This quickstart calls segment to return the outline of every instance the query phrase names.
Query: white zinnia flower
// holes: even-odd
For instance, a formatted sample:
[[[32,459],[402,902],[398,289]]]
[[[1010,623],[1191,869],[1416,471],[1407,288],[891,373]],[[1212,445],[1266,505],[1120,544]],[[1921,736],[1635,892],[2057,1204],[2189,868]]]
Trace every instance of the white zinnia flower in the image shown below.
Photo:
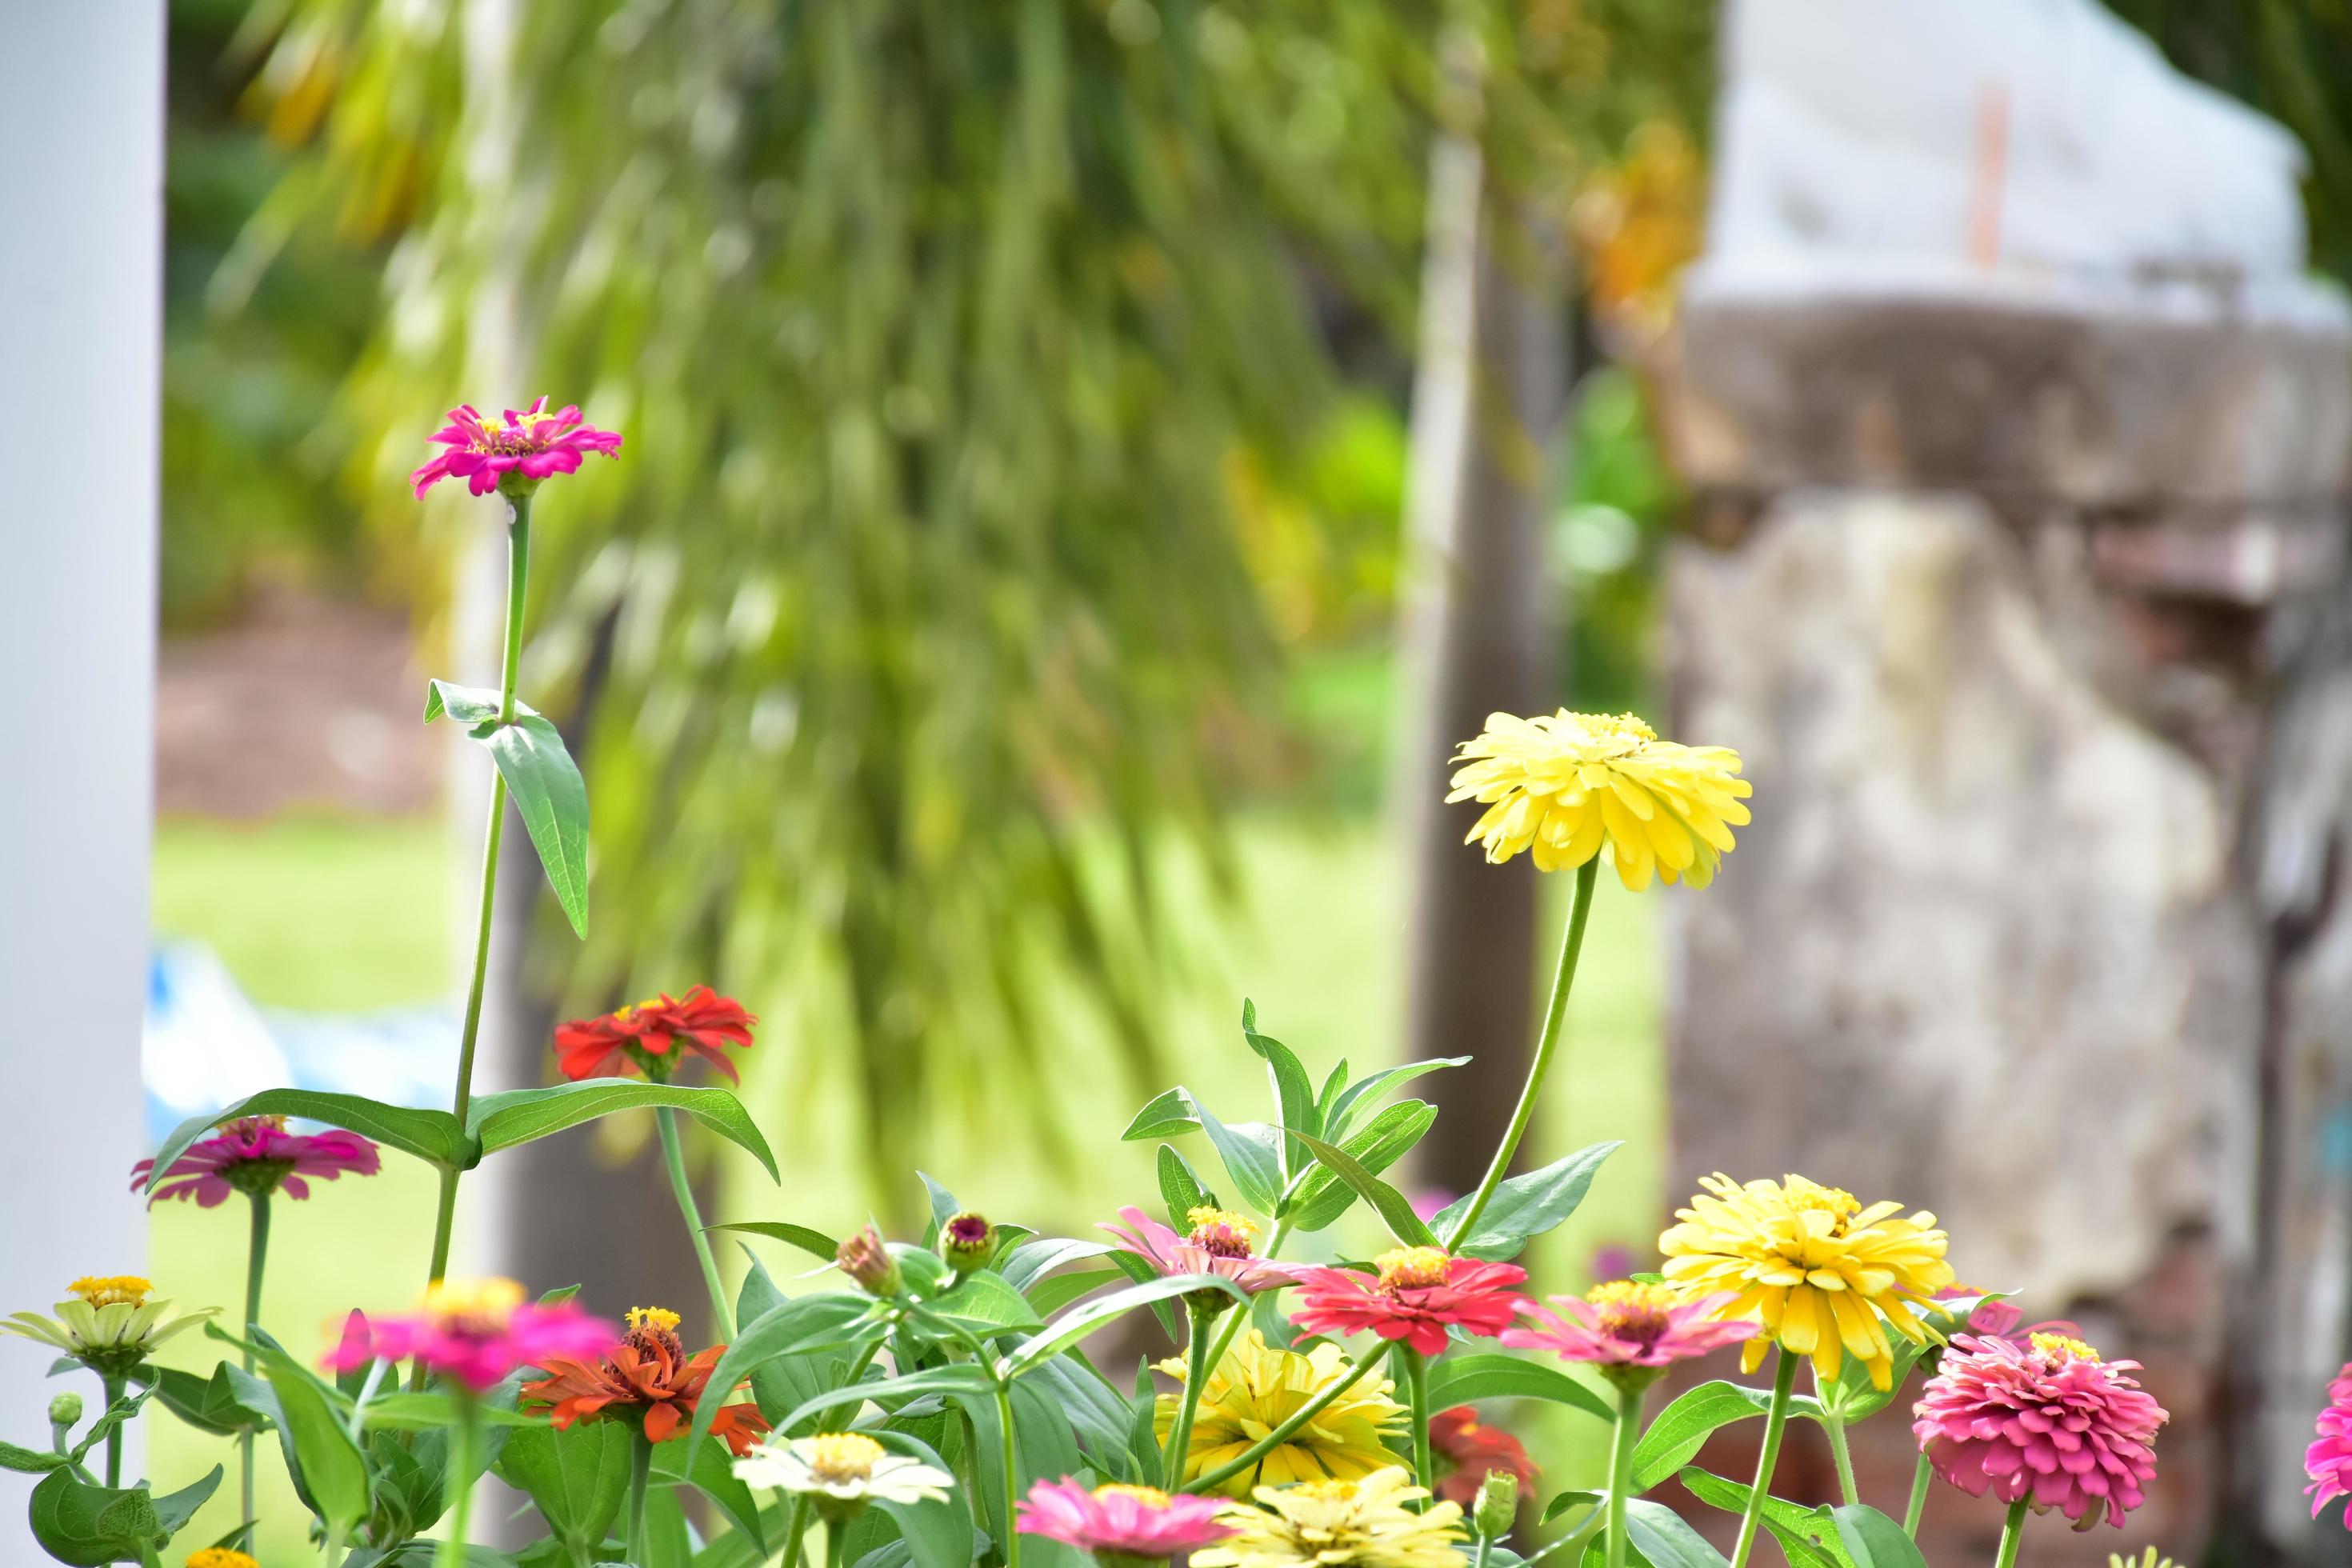
[[[836,1433],[761,1444],[733,1462],[733,1474],[749,1485],[814,1496],[853,1506],[873,1501],[905,1504],[924,1500],[945,1500],[952,1476],[913,1457],[893,1454],[869,1436]]]
[[[119,1374],[142,1363],[160,1343],[217,1312],[216,1307],[182,1314],[169,1300],[149,1300],[152,1286],[144,1279],[126,1277],[84,1277],[68,1287],[72,1299],[55,1303],[56,1320],[28,1311],[15,1313],[0,1324],[0,1331],[41,1342],[64,1351],[105,1373]]]

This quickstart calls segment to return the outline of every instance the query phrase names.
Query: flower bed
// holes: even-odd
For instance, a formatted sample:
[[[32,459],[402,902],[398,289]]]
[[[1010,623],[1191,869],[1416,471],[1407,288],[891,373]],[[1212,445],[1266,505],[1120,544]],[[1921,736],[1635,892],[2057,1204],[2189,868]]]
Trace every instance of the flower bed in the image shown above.
[[[2014,1563],[2031,1513],[2118,1525],[2143,1500],[2166,1412],[2065,1323],[2032,1327],[2000,1296],[1956,1285],[1936,1217],[1807,1180],[1709,1177],[1657,1241],[1664,1267],[1538,1303],[1516,1257],[1573,1214],[1611,1144],[1507,1175],[1562,1042],[1562,1021],[1604,860],[1628,889],[1711,881],[1748,816],[1736,753],[1663,741],[1632,715],[1497,716],[1459,752],[1452,797],[1483,805],[1468,840],[1575,877],[1575,899],[1540,1036],[1509,1127],[1475,1192],[1426,1217],[1385,1179],[1437,1114],[1406,1086],[1457,1060],[1318,1074],[1244,1013],[1244,1042],[1268,1071],[1271,1120],[1230,1122],[1181,1086],[1143,1106],[1122,1136],[1159,1142],[1157,1209],[1115,1201],[1096,1237],[1045,1237],[936,1201],[919,1239],[827,1236],[789,1218],[706,1227],[683,1171],[682,1115],[776,1169],[763,1135],[728,1088],[678,1082],[683,1068],[732,1081],[759,1020],[699,984],[555,1030],[552,1087],[476,1096],[471,1077],[506,797],[511,793],[558,901],[577,931],[588,919],[586,792],[558,732],[516,695],[532,502],[539,485],[622,443],[544,402],[493,418],[457,410],[415,489],[457,478],[508,510],[511,589],[501,688],[431,683],[425,715],[462,722],[495,763],[474,978],[450,1110],[386,1105],[352,1095],[274,1089],[182,1125],[131,1177],[148,1198],[249,1205],[248,1291],[234,1328],[128,1277],[77,1279],[51,1316],[22,1311],[1,1325],[98,1375],[103,1403],[58,1396],[47,1448],[0,1444],[0,1464],[37,1474],[29,1522],[51,1556],[79,1565],[184,1554],[195,1568],[251,1568],[255,1444],[278,1443],[326,1563],[740,1567],[777,1560],[886,1568],[1190,1559],[1202,1568],[1479,1568],[1532,1561],[1744,1568],[1768,1531],[1799,1568],[1913,1568],[1920,1507],[1936,1479],[2006,1508],[1998,1563]],[[672,1309],[636,1305],[619,1321],[512,1281],[446,1279],[462,1177],[499,1152],[609,1115],[651,1110],[721,1343],[690,1346]],[[263,1322],[271,1207],[379,1171],[386,1147],[437,1174],[432,1262],[413,1310],[354,1302],[335,1350],[315,1368],[288,1352]],[[1612,1430],[1606,1487],[1535,1500],[1538,1468],[1476,1405],[1498,1397],[1554,1402]],[[233,1450],[197,1484],[163,1497],[121,1478],[121,1428],[156,1405]],[[1847,1427],[1903,1402],[1921,1455],[1898,1515],[1861,1499],[1847,1456]],[[711,1255],[711,1228],[756,1233],[814,1254],[837,1278],[791,1296],[761,1268],[730,1298]],[[1837,1460],[1843,1501],[1815,1509],[1770,1495],[1789,1421],[1819,1424]],[[474,1481],[488,1471],[532,1500],[540,1538],[512,1557],[472,1543]],[[1154,1313],[1183,1352],[1117,1382],[1084,1353],[1091,1336],[1136,1312]],[[1377,1256],[1308,1264],[1286,1257],[1362,1205],[1392,1237]],[[2352,1472],[2350,1367],[2309,1460],[2322,1505]],[[1734,1350],[1767,1386],[1705,1382],[1650,1415],[1646,1395],[1672,1366]],[[1690,1464],[1716,1428],[1761,1421],[1759,1469],[1740,1482]],[[199,1551],[174,1538],[235,1465],[246,1523]],[[1647,1495],[1671,1479],[1737,1523],[1727,1561],[1687,1520]],[[197,1329],[237,1351],[207,1378],[154,1363],[159,1345]]]

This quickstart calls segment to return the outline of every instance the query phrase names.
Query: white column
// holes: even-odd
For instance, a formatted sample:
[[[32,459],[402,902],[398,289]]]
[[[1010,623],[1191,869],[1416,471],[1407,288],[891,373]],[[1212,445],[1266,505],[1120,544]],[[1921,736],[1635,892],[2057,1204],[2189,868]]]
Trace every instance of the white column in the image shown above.
[[[0,636],[0,992],[18,1011],[20,1029],[6,1049],[14,1104],[0,1163],[0,1310],[47,1310],[77,1274],[140,1272],[146,1251],[143,1213],[126,1189],[130,1166],[144,1152],[140,1047],[148,946],[157,538],[164,9],[156,0],[0,0],[0,579],[9,589]],[[0,1379],[10,1439],[39,1446],[47,1394],[71,1385],[97,1403],[89,1377],[41,1381],[51,1355],[28,1342],[0,1339]],[[0,1473],[0,1566],[46,1562],[21,1523],[27,1478]]]

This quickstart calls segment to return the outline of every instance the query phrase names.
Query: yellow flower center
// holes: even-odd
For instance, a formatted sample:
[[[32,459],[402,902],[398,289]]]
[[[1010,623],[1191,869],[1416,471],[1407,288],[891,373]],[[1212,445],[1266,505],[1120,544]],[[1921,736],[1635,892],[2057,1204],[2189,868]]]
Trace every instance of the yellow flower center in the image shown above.
[[[1254,1238],[1257,1227],[1252,1220],[1240,1214],[1204,1205],[1192,1207],[1185,1216],[1190,1228],[1189,1241],[1217,1258],[1247,1258],[1254,1257]]]
[[[675,1331],[682,1321],[677,1312],[661,1307],[632,1307],[625,1314],[627,1327],[633,1331],[650,1329],[667,1331]]]
[[[525,1299],[524,1287],[510,1279],[494,1278],[478,1280],[442,1279],[428,1286],[423,1300],[424,1311],[436,1320],[488,1331],[503,1326]]]
[[[1673,1290],[1660,1284],[1620,1279],[1597,1286],[1588,1292],[1585,1300],[1595,1308],[1601,1330],[1612,1337],[1634,1341],[1646,1345],[1654,1342],[1668,1328],[1671,1310],[1680,1300]]]
[[[1149,1507],[1157,1509],[1168,1507],[1172,1500],[1167,1492],[1152,1487],[1122,1483],[1113,1483],[1100,1486],[1093,1489],[1092,1496],[1098,1499],[1118,1496],[1131,1497]]]
[[[1323,1501],[1352,1501],[1358,1495],[1358,1483],[1352,1480],[1326,1479],[1303,1482],[1286,1489],[1290,1495]],[[1424,1248],[1417,1250],[1434,1250]]]
[[[259,1568],[256,1559],[245,1552],[215,1546],[202,1548],[186,1558],[186,1568]]]
[[[1423,1288],[1445,1284],[1449,1275],[1451,1259],[1443,1249],[1428,1246],[1393,1249],[1374,1258],[1381,1289],[1392,1293],[1409,1288]]]
[[[2058,1363],[2077,1360],[2097,1363],[2102,1359],[2097,1351],[2083,1340],[2055,1333],[2035,1332],[2030,1336],[2031,1346],[2034,1352]]]
[[[1630,712],[1610,715],[1573,713],[1563,710],[1559,716],[1580,727],[1585,732],[1588,745],[1595,752],[1613,752],[1656,741],[1657,735],[1654,728],[1640,717]]]
[[[117,1304],[142,1305],[153,1288],[149,1280],[141,1277],[121,1276],[118,1277],[84,1277],[75,1279],[68,1288],[69,1293],[93,1307],[101,1307]]]
[[[819,1479],[835,1483],[869,1479],[875,1466],[887,1453],[877,1440],[860,1434],[824,1434],[810,1439],[809,1464]]]
[[[1784,1189],[1790,1207],[1797,1213],[1822,1212],[1829,1214],[1835,1222],[1832,1234],[1843,1234],[1847,1221],[1861,1210],[1862,1205],[1850,1192],[1840,1188],[1818,1186],[1793,1176]]]

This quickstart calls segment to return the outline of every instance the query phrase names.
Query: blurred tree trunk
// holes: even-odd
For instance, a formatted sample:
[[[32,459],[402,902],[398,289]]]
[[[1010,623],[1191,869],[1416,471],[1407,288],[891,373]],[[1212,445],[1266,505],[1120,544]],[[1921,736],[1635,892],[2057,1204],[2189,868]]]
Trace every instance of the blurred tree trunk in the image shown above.
[[[1544,547],[1544,518],[1569,374],[1564,280],[1551,247],[1530,233],[1527,213],[1496,192],[1475,140],[1480,87],[1477,47],[1465,37],[1446,48],[1451,128],[1433,148],[1419,362],[1414,391],[1402,654],[1406,709],[1393,784],[1396,814],[1411,847],[1406,1058],[1474,1054],[1470,1068],[1425,1081],[1444,1112],[1419,1152],[1423,1180],[1457,1194],[1475,1185],[1502,1135],[1531,1048],[1538,879],[1524,860],[1498,870],[1462,843],[1468,808],[1443,805],[1448,754],[1496,709],[1526,713],[1552,706],[1559,631]]]

